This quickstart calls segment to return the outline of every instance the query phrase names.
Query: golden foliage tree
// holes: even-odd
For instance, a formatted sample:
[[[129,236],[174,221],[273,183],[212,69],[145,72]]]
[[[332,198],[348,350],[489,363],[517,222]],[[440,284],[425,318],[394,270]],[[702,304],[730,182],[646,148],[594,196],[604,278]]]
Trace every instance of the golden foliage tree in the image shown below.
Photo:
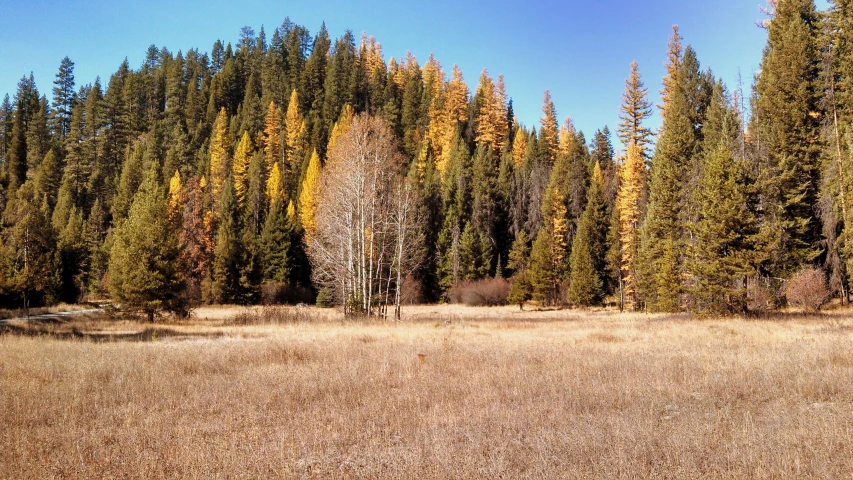
[[[304,140],[306,127],[302,113],[300,111],[298,95],[295,88],[291,94],[285,118],[285,156],[288,163],[293,169],[301,163],[302,159],[300,153],[303,149]]]
[[[330,135],[327,149],[327,153],[332,151],[336,143],[337,139],[345,133],[349,127],[355,114],[353,108],[347,103],[342,109],[341,113],[338,120],[333,127]]]
[[[619,213],[619,240],[621,244],[621,274],[623,279],[625,296],[632,301],[636,301],[636,283],[635,266],[637,250],[639,245],[639,230],[641,219],[641,202],[645,189],[645,161],[638,146],[633,142],[628,145],[625,163],[620,170],[621,176],[621,182],[617,197],[617,206]]]
[[[282,156],[281,129],[281,113],[274,101],[271,101],[265,119],[265,124],[262,138],[265,161],[266,171],[270,172],[274,163],[280,160]]]
[[[451,80],[446,83],[441,100],[430,112],[430,124],[428,136],[434,151],[434,156],[436,160],[436,168],[439,174],[443,173],[447,163],[447,153],[450,149],[458,125],[467,120],[469,100],[469,89],[464,81],[462,73],[458,66],[454,64]]]
[[[519,167],[523,164],[528,142],[528,133],[522,128],[517,128],[512,147],[512,156],[514,167]]]
[[[253,146],[248,132],[244,132],[242,137],[235,151],[232,166],[232,172],[236,199],[240,208],[245,207],[248,187],[248,172],[253,152]]]
[[[276,199],[280,199],[283,195],[283,181],[280,167],[278,162],[274,163],[271,171],[267,179],[265,189],[265,193],[268,205],[271,206]]]
[[[171,220],[176,219],[181,213],[183,209],[183,192],[182,183],[179,171],[177,169],[169,181],[168,202],[168,215]]]
[[[543,115],[540,120],[540,131],[539,140],[543,150],[550,162],[553,163],[559,150],[558,135],[558,124],[556,110],[550,95],[550,91],[546,89],[544,97],[542,109]]]
[[[477,97],[479,101],[479,106],[476,118],[476,129],[475,133],[477,142],[498,152],[502,151],[507,135],[508,126],[506,98],[504,88],[503,75],[499,76],[498,86],[489,76],[485,69],[480,76],[480,81],[477,91]]]
[[[210,143],[209,181],[212,191],[212,197],[217,200],[221,195],[222,188],[228,175],[228,161],[230,141],[228,133],[228,118],[224,106],[220,111],[214,124],[212,137]]]
[[[315,150],[312,154],[304,177],[302,183],[299,196],[299,218],[302,226],[305,231],[306,239],[312,235],[316,226],[316,214],[317,200],[319,185],[318,181],[321,169],[319,156]]]

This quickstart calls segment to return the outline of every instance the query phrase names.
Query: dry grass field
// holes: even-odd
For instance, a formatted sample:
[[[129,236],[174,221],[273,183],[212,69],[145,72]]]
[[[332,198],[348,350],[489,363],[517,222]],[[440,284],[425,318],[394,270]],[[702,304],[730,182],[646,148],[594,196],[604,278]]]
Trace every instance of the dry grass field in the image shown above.
[[[153,325],[93,318],[27,325],[15,321],[0,328],[0,476],[0,478],[111,478],[115,477],[260,478],[850,478],[853,473],[853,320],[842,313],[813,317],[791,315],[770,319],[697,320],[684,316],[667,317],[596,312],[519,312],[513,308],[416,307],[408,310],[402,323],[344,322],[332,312],[309,310],[276,311],[265,321],[262,313],[220,308],[198,310],[193,320]]]

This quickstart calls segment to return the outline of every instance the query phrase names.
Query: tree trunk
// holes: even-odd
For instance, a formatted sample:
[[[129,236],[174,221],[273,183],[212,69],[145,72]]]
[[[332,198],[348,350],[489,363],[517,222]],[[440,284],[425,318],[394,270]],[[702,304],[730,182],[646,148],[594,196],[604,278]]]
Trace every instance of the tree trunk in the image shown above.
[[[145,313],[147,313],[147,318],[149,323],[154,323],[155,311],[153,310],[149,310]]]

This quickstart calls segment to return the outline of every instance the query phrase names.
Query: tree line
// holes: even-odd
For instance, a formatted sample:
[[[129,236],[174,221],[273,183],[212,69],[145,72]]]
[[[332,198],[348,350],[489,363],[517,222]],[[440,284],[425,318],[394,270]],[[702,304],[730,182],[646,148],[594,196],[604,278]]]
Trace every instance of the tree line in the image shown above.
[[[209,53],[150,47],[140,68],[132,69],[126,59],[104,85],[100,79],[77,88],[72,60],[63,58],[49,97],[39,92],[31,73],[0,106],[0,302],[11,307],[107,296],[132,309],[182,311],[201,303],[313,302],[316,296],[362,313],[379,314],[402,300],[436,302],[461,283],[505,277],[510,283],[509,301],[584,307],[609,303],[632,309],[737,313],[785,305],[784,284],[806,266],[821,268],[833,294],[847,300],[853,249],[848,223],[853,113],[853,1],[833,0],[828,11],[818,11],[812,0],[777,0],[767,8],[767,44],[749,96],[738,83],[733,90],[700,63],[675,26],[666,51],[660,106],[651,105],[637,63],[631,64],[615,134],[625,149],[616,151],[607,125],[587,137],[568,120],[561,122],[546,90],[539,125],[520,125],[501,77],[482,72],[472,92],[456,65],[448,71],[432,56],[422,64],[412,55],[386,60],[377,40],[347,32],[334,41],[324,26],[315,34],[287,19],[270,35],[244,26],[236,44],[216,42]],[[656,108],[663,121],[655,132],[646,124]]]

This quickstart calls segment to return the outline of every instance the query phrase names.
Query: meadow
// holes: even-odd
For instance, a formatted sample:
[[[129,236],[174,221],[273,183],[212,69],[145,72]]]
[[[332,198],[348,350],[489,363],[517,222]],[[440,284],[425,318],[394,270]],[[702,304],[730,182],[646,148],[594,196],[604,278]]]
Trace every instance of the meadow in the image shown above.
[[[197,310],[193,319],[153,324],[92,316],[30,323],[11,321],[0,328],[0,478],[100,478],[109,477],[256,478],[261,477],[316,478],[850,478],[853,467],[853,318],[842,311],[812,316],[790,314],[758,319],[709,319],[596,311],[520,311],[513,307],[491,308],[427,306],[405,309],[402,322],[348,321],[332,310],[210,308]]]

